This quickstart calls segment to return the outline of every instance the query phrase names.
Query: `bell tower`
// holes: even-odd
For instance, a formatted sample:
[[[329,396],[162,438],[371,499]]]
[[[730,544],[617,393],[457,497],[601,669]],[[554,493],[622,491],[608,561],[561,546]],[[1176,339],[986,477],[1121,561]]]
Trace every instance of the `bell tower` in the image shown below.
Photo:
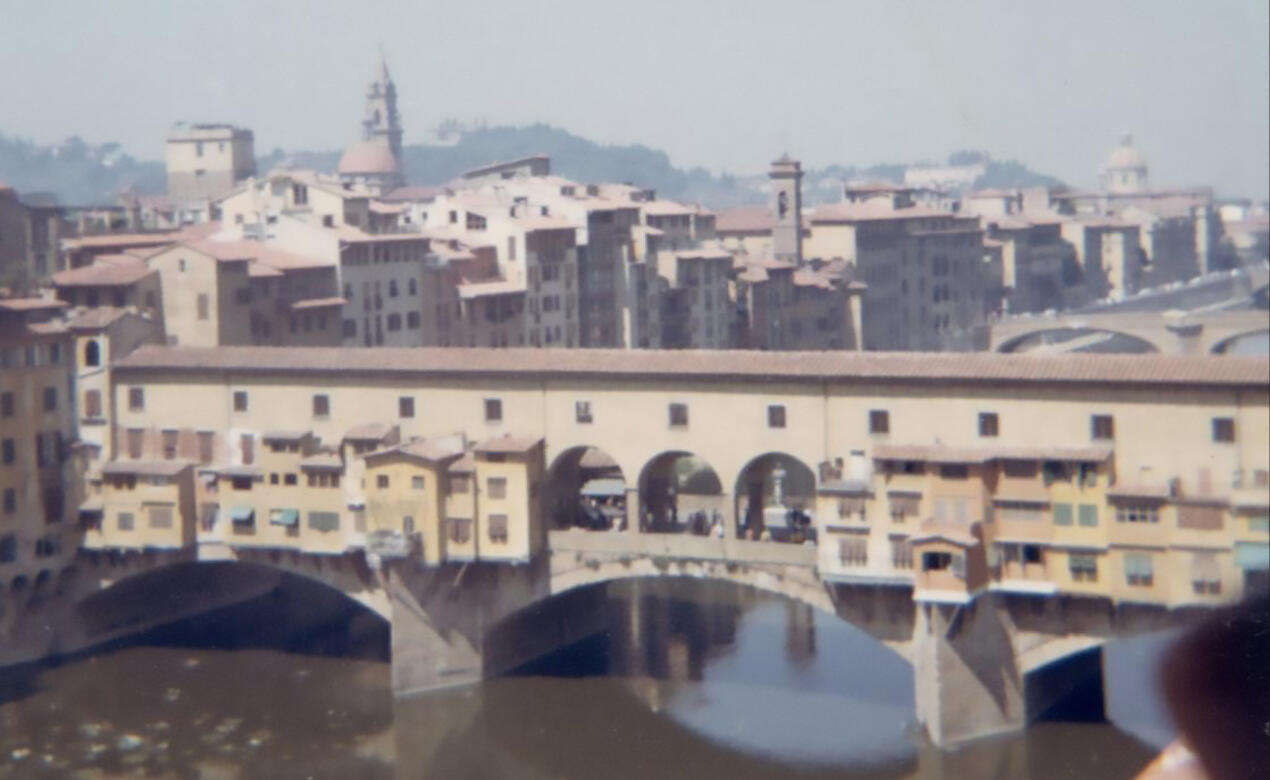
[[[365,116],[362,122],[363,130],[363,140],[381,142],[388,146],[399,163],[401,159],[402,130],[397,107],[397,93],[382,52],[377,70],[368,87],[366,98]]]
[[[775,259],[790,261],[798,265],[802,263],[801,184],[803,173],[799,162],[791,159],[787,154],[772,163],[769,173],[771,196],[771,207],[774,220],[772,236]]]

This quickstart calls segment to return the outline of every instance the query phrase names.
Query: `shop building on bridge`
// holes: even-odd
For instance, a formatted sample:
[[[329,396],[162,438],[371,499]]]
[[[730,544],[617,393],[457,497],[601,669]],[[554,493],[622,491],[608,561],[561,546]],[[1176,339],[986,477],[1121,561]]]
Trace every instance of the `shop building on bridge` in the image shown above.
[[[825,582],[911,587],[917,602],[967,603],[983,592],[1104,597],[1119,602],[1180,606],[1223,602],[1266,580],[1270,478],[1270,424],[1264,359],[1147,356],[952,356],[582,351],[545,356],[530,350],[375,350],[149,347],[114,364],[116,446],[101,496],[88,499],[88,548],[134,550],[185,544],[206,558],[218,549],[257,548],[324,555],[364,551],[383,558],[414,556],[427,565],[461,562],[526,563],[548,549],[547,528],[572,524],[558,509],[580,499],[580,485],[562,477],[580,450],[605,452],[625,490],[626,521],[607,533],[687,530],[690,512],[722,535],[759,537],[755,517],[797,509],[813,516],[815,532],[794,537],[816,548],[816,571]]]

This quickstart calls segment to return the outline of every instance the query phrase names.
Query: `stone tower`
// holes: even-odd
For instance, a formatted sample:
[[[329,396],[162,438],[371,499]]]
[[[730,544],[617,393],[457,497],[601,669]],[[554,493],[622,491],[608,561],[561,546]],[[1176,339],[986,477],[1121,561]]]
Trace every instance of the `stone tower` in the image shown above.
[[[385,60],[381,52],[380,62],[376,72],[369,85],[366,98],[366,110],[363,122],[363,140],[381,142],[388,146],[396,160],[401,161],[402,130],[397,105],[397,94]]]
[[[772,239],[775,258],[801,264],[802,259],[801,200],[801,181],[803,174],[799,162],[784,155],[773,163],[768,175],[771,181],[771,206],[774,219]]]

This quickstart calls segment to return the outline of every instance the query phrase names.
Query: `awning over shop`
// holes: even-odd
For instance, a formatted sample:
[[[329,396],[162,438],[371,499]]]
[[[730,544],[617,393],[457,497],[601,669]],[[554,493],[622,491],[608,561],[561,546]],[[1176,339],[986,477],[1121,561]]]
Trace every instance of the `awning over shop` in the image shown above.
[[[299,510],[290,508],[283,508],[270,510],[270,524],[289,527],[297,527],[299,520]]]
[[[1235,546],[1235,563],[1244,570],[1265,570],[1270,569],[1270,546],[1259,542],[1237,542]]]
[[[237,506],[230,509],[230,518],[233,523],[239,525],[245,525],[254,523],[254,509],[250,507]]]

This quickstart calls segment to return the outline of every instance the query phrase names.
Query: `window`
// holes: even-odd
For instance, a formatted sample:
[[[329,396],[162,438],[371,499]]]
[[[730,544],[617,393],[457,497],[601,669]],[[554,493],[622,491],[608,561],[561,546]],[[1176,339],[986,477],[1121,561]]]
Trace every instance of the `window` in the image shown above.
[[[132,513],[125,512],[117,514],[117,526],[119,531],[131,531],[134,527],[134,517]]]
[[[130,387],[128,396],[129,400],[129,407],[130,411],[143,411],[145,406],[144,388],[140,387]]]
[[[982,437],[997,437],[999,434],[999,419],[997,413],[979,413],[979,435]]]
[[[892,566],[897,569],[911,569],[913,564],[913,556],[911,543],[905,538],[894,538],[890,540]]]
[[[1093,554],[1069,553],[1068,558],[1069,570],[1072,581],[1096,582],[1098,578],[1097,573],[1097,557]]]
[[[447,523],[449,534],[449,538],[451,542],[462,544],[469,542],[471,538],[471,518],[448,518]]]
[[[168,506],[156,507],[149,508],[149,524],[151,528],[158,529],[168,529],[172,528],[173,522],[173,515],[172,508]]]
[[[1109,440],[1114,439],[1114,418],[1110,415],[1093,415],[1091,418],[1091,438],[1095,440]]]
[[[1116,507],[1116,521],[1122,523],[1159,523],[1159,508],[1157,504],[1151,503],[1126,503]]]
[[[43,405],[44,412],[52,412],[57,410],[57,388],[51,386],[44,388],[42,397]]]
[[[769,428],[786,428],[786,408],[782,405],[769,405],[767,408],[767,419]]]
[[[169,429],[162,431],[163,457],[168,460],[175,459],[177,455],[179,435],[178,431]]]
[[[404,396],[398,398],[398,413],[400,418],[413,418],[415,415],[414,397]]]
[[[312,413],[315,418],[324,418],[329,417],[330,411],[330,407],[329,396],[322,394],[315,394],[312,398]]]
[[[505,514],[492,514],[488,516],[488,534],[491,542],[500,543],[506,543],[508,540],[508,516]]]
[[[197,318],[201,321],[205,321],[209,319],[210,313],[210,301],[207,293],[199,293],[197,297]]]
[[[420,491],[425,490],[425,476],[416,475],[411,477],[411,486],[413,490]]]
[[[1216,555],[1211,552],[1198,552],[1193,554],[1192,561],[1192,582],[1193,592],[1197,595],[1219,595],[1221,591],[1221,578],[1220,567]]]
[[[0,418],[9,418],[14,416],[15,412],[15,395],[11,392],[0,393]]]
[[[1070,481],[1071,475],[1070,464],[1060,461],[1045,461],[1042,465],[1042,479],[1045,485],[1049,485],[1060,481],[1065,482]]]
[[[839,539],[839,561],[845,566],[867,566],[867,536],[857,535],[843,537]]]
[[[1061,503],[1055,503],[1052,508],[1054,526],[1071,526],[1073,523],[1073,508],[1071,504]]]
[[[283,484],[287,486],[296,486],[298,483],[298,479],[296,473],[287,473],[283,475]]]
[[[416,311],[407,312],[406,321],[407,327],[411,329],[419,329],[421,326],[421,314]]]
[[[1124,557],[1124,563],[1126,582],[1129,586],[1148,587],[1153,586],[1153,560],[1150,553],[1127,553]]]
[[[869,432],[872,434],[889,434],[889,412],[886,410],[871,410],[869,413]]]
[[[85,392],[84,399],[84,417],[91,419],[100,418],[102,413],[101,391],[96,389],[90,389]]]
[[[127,449],[129,457],[133,459],[138,459],[142,456],[144,432],[142,429],[127,429],[126,436]]]
[[[200,431],[197,433],[198,445],[198,452],[199,462],[205,465],[211,463],[213,458],[214,438],[214,433],[211,431]]]
[[[1221,506],[1204,504],[1181,504],[1177,506],[1178,516],[1178,527],[1184,529],[1211,531],[1221,530],[1224,526],[1224,511]]]
[[[944,479],[958,479],[956,480],[968,479],[969,475],[969,467],[965,464],[942,464],[940,467],[940,476]]]
[[[671,403],[668,408],[669,416],[669,423],[671,427],[686,427],[688,424],[688,408],[687,404],[681,403]]]
[[[3,492],[3,512],[7,514],[16,512],[16,490],[13,488],[5,488]]]
[[[252,434],[244,433],[240,439],[240,444],[241,460],[243,465],[252,465],[254,462],[254,438]]]
[[[500,422],[503,420],[501,399],[491,398],[484,399],[484,413],[486,422]]]
[[[95,340],[90,340],[85,344],[84,355],[84,365],[87,367],[95,367],[100,365],[100,344]]]
[[[949,569],[952,564],[952,554],[947,552],[926,552],[922,554],[922,571],[937,571]]]
[[[1235,430],[1235,424],[1233,418],[1213,418],[1212,423],[1212,438],[1214,442],[1225,443],[1234,442],[1236,437]]]
[[[593,422],[591,406],[589,401],[577,401],[575,404],[575,419],[577,423],[584,424],[589,424]]]
[[[247,391],[235,391],[233,394],[233,411],[238,412],[244,412],[248,411],[248,395]]]
[[[448,492],[452,494],[467,494],[470,489],[469,477],[465,474],[453,474],[448,477]]]
[[[16,536],[13,534],[7,534],[0,538],[0,563],[10,563],[16,560],[18,545]]]
[[[487,497],[494,499],[502,499],[506,498],[507,479],[502,477],[491,477],[487,479]]]
[[[390,485],[389,475],[381,474],[376,476],[376,487],[379,489],[387,489]]]
[[[1039,564],[1043,563],[1043,551],[1040,545],[1030,544],[1025,544],[1021,546],[1021,555],[1023,564]]]
[[[1089,504],[1079,504],[1077,511],[1077,520],[1079,525],[1083,527],[1096,527],[1098,524],[1099,509],[1097,505]]]

